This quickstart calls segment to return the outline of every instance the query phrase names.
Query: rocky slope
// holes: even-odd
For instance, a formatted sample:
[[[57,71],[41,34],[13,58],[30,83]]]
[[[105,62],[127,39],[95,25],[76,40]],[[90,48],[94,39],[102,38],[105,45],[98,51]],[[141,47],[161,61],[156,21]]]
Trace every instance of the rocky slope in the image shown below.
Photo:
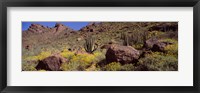
[[[48,69],[55,69],[51,66],[58,65],[60,67],[56,66],[56,70],[75,70],[67,66],[75,62],[70,62],[69,58],[72,60],[67,53],[75,57],[80,54],[82,55],[86,55],[91,58],[94,56],[98,58],[99,62],[95,63],[93,61],[86,64],[87,62],[83,65],[86,65],[85,67],[80,67],[78,66],[76,70],[89,70],[89,68],[95,70],[112,70],[109,64],[119,65],[118,62],[124,66],[119,69],[122,70],[126,70],[126,64],[130,64],[135,66],[141,63],[143,64],[136,67],[138,68],[132,68],[132,65],[130,69],[141,70],[148,70],[142,62],[146,62],[145,61],[150,55],[152,59],[156,55],[162,57],[166,54],[170,55],[172,55],[176,63],[177,58],[178,48],[177,43],[178,45],[178,22],[93,22],[77,31],[76,31],[62,24],[58,23],[52,28],[43,26],[39,24],[32,24],[27,30],[22,32],[22,40],[23,52],[22,50],[23,58],[23,63],[27,65],[27,63],[30,62],[29,66],[30,65],[37,61],[36,63],[41,62],[37,68],[45,67],[44,64],[49,64]],[[84,47],[85,41],[91,35],[95,40],[95,45],[97,46],[97,50],[101,55],[101,60],[97,57],[95,53],[93,55],[85,53]],[[62,65],[59,62],[60,56],[59,54],[59,58],[52,56],[45,56],[43,62],[39,56],[39,61],[35,60],[34,62],[30,61],[30,58],[34,58],[46,51],[50,51],[52,54],[59,53],[63,54],[68,61]],[[53,62],[49,62],[49,58],[53,58],[57,61]],[[128,41],[124,38],[124,34],[127,38],[128,36]],[[124,46],[125,43],[128,43],[128,46]],[[66,50],[71,51],[66,53],[65,49]],[[118,63],[112,63],[116,61]],[[84,64],[76,63],[80,65]],[[156,69],[160,68],[153,68]],[[159,54],[153,54],[158,53]]]

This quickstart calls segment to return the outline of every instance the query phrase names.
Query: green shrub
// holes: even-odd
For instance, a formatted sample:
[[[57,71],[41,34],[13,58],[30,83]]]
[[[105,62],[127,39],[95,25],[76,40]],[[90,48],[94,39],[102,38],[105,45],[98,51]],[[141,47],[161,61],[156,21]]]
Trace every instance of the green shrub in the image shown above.
[[[106,71],[134,71],[135,70],[135,66],[132,64],[128,64],[122,65],[118,62],[114,62],[110,63],[101,68],[101,70]]]
[[[174,39],[170,39],[168,38],[166,39],[162,39],[161,42],[168,42],[173,43],[171,45],[167,45],[164,49],[166,51],[167,57],[168,55],[171,56],[172,55],[173,56],[177,58],[178,58],[178,41]]]
[[[35,61],[23,61],[22,64],[22,71],[36,71],[38,69],[35,68],[37,64],[37,62]]]
[[[178,57],[178,43],[174,43],[176,44],[169,45],[164,48],[164,49],[168,55],[174,55],[177,59]]]
[[[141,70],[152,71],[177,71],[178,69],[178,59],[176,57],[168,55],[168,56],[165,55],[161,53],[159,53],[155,52],[157,53],[146,54],[144,58],[139,59],[139,64],[138,62],[137,70]]]
[[[139,50],[143,48],[143,44],[136,44],[131,47],[134,47],[135,49],[139,49]]]
[[[79,68],[81,64],[82,63],[76,62],[70,62],[68,63],[64,63],[61,65],[61,69],[64,71],[78,71],[83,69],[79,69]]]
[[[123,71],[134,71],[135,70],[135,66],[132,64],[126,64],[122,66],[121,69]]]
[[[23,59],[27,61],[37,60],[41,60],[45,58],[50,56],[51,54],[51,52],[47,51],[44,52],[43,50],[39,55],[33,56],[23,56]]]
[[[168,38],[164,38],[166,39],[161,39],[160,42],[166,42],[175,43],[179,42],[177,40]]]
[[[157,31],[152,31],[148,33],[147,37],[148,39],[153,38],[162,38],[163,36],[164,34],[165,36],[165,32]]]
[[[113,62],[111,63],[110,63],[106,65],[101,69],[104,71],[117,71],[121,70],[121,64],[118,62]]]

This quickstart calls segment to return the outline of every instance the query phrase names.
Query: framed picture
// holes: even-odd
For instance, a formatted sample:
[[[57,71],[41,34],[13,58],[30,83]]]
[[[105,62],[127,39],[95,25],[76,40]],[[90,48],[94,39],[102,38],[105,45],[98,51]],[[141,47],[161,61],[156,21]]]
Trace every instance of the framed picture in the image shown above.
[[[198,55],[199,51],[199,15],[200,5],[199,0],[172,0],[168,1],[156,0],[117,0],[113,1],[109,0],[94,1],[90,0],[51,0],[47,1],[39,0],[32,1],[18,0],[13,1],[9,0],[0,2],[1,8],[1,40],[0,44],[1,54],[0,59],[1,67],[0,71],[1,75],[1,92],[4,93],[42,92],[79,92],[117,92],[140,93],[159,92],[163,93],[167,92],[180,93],[199,93],[199,59]]]

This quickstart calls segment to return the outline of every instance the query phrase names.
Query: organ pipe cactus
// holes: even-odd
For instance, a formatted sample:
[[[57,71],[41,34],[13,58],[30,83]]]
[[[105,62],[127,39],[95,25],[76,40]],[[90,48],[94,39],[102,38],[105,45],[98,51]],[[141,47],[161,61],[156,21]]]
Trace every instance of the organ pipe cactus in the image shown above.
[[[84,47],[85,51],[91,54],[95,51],[96,51],[98,47],[96,43],[95,45],[95,39],[91,36],[89,36],[89,37],[85,39],[85,42]]]
[[[121,34],[121,38],[124,40],[124,44],[125,46],[129,46],[129,42],[130,43],[128,34],[124,32],[124,33]]]

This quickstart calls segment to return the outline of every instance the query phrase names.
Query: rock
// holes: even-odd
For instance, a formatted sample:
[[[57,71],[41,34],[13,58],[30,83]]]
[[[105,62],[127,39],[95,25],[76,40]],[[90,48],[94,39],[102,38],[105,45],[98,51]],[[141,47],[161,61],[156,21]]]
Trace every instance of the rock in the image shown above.
[[[104,32],[105,30],[101,28],[97,31],[100,32]]]
[[[31,24],[28,29],[28,31],[32,32],[33,33],[42,33],[50,31],[55,32],[56,32],[57,28],[56,26],[56,28],[54,27],[55,28],[46,27],[42,25],[38,24]],[[57,25],[59,29],[61,28],[59,27],[61,26]],[[67,27],[66,26],[66,28],[67,28]]]
[[[30,50],[31,48],[31,46],[30,45],[26,45],[25,48],[25,49]]]
[[[93,29],[88,29],[88,32],[95,32],[95,30]]]
[[[106,44],[102,46],[101,45],[100,49],[109,49],[111,46],[111,44]]]
[[[148,50],[156,51],[160,52],[164,52],[164,48],[168,45],[174,44],[171,42],[164,41],[161,39],[151,38],[145,42],[145,49]]]
[[[42,28],[43,26],[39,24],[31,24],[30,28]]]
[[[44,69],[42,70],[55,71],[60,71],[61,70],[60,67],[62,63],[67,62],[68,62],[68,60],[61,56],[57,54],[55,55],[53,55],[44,59],[39,61],[38,65],[36,67],[37,70],[41,70]]]
[[[58,31],[63,31],[67,29],[67,27],[62,24],[58,23],[56,23],[55,27],[57,32]]]
[[[151,49],[152,48],[154,44],[158,43],[159,40],[155,38],[151,38],[145,41],[145,45],[144,45],[146,49]]]
[[[133,48],[134,47],[127,46],[123,46],[114,44],[110,47],[109,48],[106,53],[106,60],[108,63],[115,62],[120,62],[122,64],[130,63],[134,63],[137,62],[137,58],[138,59],[140,55],[139,51]]]
[[[36,24],[31,24],[31,26],[27,29],[33,33],[41,33],[49,29],[43,26],[44,25]]]
[[[112,39],[109,43],[108,41],[108,44],[117,44],[118,42]]]
[[[153,26],[154,27],[150,27],[148,31],[165,31],[163,32],[168,31],[178,31],[178,26],[176,22],[172,23],[165,23]]]
[[[170,42],[159,42],[155,44],[154,44],[152,48],[151,49],[152,51],[165,52],[164,48],[168,45],[174,44]]]
[[[83,39],[79,37],[78,39],[77,37],[77,41],[81,41]]]
[[[71,34],[78,34],[78,32],[76,31],[70,31]]]
[[[63,34],[67,36],[69,34],[67,33]]]

